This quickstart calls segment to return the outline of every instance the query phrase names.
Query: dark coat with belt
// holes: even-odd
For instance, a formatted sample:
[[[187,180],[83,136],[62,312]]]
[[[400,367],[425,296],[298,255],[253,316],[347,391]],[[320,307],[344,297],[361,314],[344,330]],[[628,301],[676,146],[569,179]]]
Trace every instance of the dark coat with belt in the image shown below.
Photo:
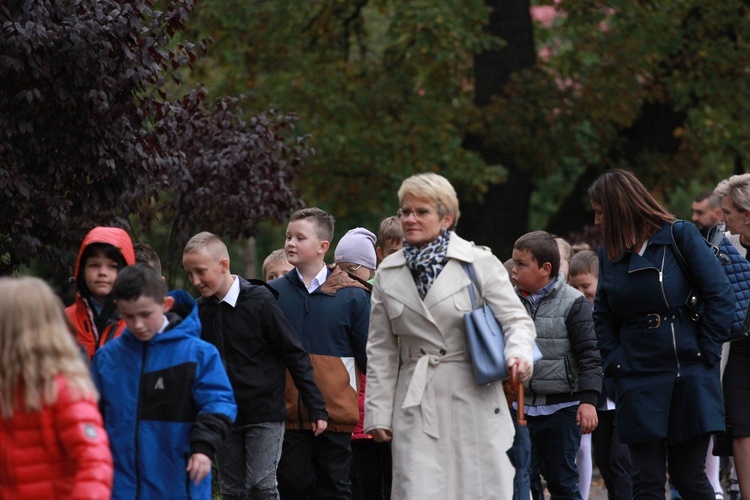
[[[711,252],[697,229],[692,223],[677,221],[673,228],[667,223],[649,239],[643,256],[628,251],[613,261],[609,260],[604,249],[599,249],[600,268],[598,289],[594,309],[594,321],[605,376],[615,377],[617,424],[620,438],[624,443],[633,444],[665,438],[672,444],[683,442],[706,433],[724,430],[724,415],[719,370],[722,343],[726,341],[734,306],[734,298],[729,281],[716,258]],[[694,321],[684,305],[691,287],[687,277],[680,267],[672,248],[673,235],[701,298],[698,321]]]

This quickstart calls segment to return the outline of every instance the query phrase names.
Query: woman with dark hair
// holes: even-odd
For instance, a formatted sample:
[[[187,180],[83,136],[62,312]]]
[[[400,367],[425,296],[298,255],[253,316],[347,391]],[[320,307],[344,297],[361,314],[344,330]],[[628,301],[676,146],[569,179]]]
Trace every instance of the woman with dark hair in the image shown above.
[[[605,377],[613,377],[616,389],[616,422],[620,439],[629,446],[632,456],[633,498],[663,498],[667,465],[675,487],[685,499],[714,499],[714,491],[705,473],[705,458],[711,434],[725,429],[719,370],[722,343],[727,340],[735,300],[729,281],[696,227],[690,222],[678,221],[657,202],[634,175],[622,170],[611,170],[597,178],[588,191],[595,214],[595,223],[604,233],[604,246],[599,249],[600,277],[594,308],[594,318]],[[699,296],[697,308],[687,309],[686,300],[691,294],[691,281]],[[680,251],[685,264],[684,272],[674,248]]]

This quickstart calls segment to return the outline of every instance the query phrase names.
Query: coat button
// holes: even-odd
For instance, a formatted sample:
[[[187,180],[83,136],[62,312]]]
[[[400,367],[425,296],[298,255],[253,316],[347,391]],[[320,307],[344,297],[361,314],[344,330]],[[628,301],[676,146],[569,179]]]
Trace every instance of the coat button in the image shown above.
[[[499,414],[500,413],[500,409],[499,408],[495,408],[494,412],[495,414]]]
[[[698,357],[701,357],[701,353],[699,351],[697,354]]]
[[[615,368],[620,369],[621,367],[621,365],[619,364],[615,366],[617,367]]]
[[[446,350],[444,349],[440,349],[439,353],[442,355],[445,355],[446,354]]]

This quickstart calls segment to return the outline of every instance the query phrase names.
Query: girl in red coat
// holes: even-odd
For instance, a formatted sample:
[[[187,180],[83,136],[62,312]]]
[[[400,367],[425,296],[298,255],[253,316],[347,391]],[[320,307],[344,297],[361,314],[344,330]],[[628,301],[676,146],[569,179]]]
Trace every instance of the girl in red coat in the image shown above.
[[[82,357],[67,324],[62,303],[45,282],[36,278],[1,278],[0,283],[0,498],[47,499],[110,499],[113,475],[112,460],[108,441],[96,403],[97,395]]]

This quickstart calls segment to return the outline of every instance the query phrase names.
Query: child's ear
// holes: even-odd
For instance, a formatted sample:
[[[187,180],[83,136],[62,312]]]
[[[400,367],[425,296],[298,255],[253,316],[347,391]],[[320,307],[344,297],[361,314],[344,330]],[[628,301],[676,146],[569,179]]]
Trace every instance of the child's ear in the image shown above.
[[[551,271],[552,267],[550,262],[545,262],[540,268],[545,276],[549,276],[551,273]]]
[[[175,301],[174,297],[170,296],[166,296],[164,299],[163,306],[163,312],[165,313],[169,311],[174,305]]]
[[[327,253],[327,252],[330,247],[330,242],[325,240],[321,241],[321,246],[319,252],[319,253],[323,254],[323,255]]]
[[[222,268],[222,272],[224,273],[229,272],[229,259],[225,257],[221,259],[220,260],[220,265]]]
[[[380,247],[376,247],[376,252],[377,260],[380,261],[384,260],[384,253],[382,248]]]

